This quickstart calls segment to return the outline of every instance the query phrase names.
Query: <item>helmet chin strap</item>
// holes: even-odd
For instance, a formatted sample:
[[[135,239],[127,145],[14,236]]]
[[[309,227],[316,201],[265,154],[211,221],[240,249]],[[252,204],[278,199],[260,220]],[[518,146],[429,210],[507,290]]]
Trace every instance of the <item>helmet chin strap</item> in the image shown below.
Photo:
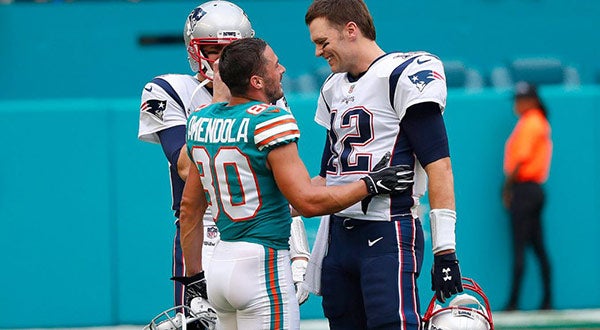
[[[201,68],[200,74],[206,78],[206,80],[212,81],[214,76],[214,72],[210,64],[207,60],[203,59],[201,61],[202,70]]]
[[[190,107],[191,103],[194,99],[196,95],[202,88],[204,86],[212,81],[212,80],[207,78],[200,82],[196,88],[194,90],[191,97],[190,98],[190,104],[188,104],[188,107]],[[196,109],[186,109],[186,112],[191,113]]]
[[[190,108],[191,103],[194,99],[196,95],[204,86],[213,81],[214,73],[214,72],[211,67],[209,61],[205,60],[207,59],[202,59],[200,64],[202,68],[198,73],[206,79],[202,80],[194,90],[190,98],[190,104],[186,107]],[[196,109],[186,109],[187,112],[190,113],[194,111]]]

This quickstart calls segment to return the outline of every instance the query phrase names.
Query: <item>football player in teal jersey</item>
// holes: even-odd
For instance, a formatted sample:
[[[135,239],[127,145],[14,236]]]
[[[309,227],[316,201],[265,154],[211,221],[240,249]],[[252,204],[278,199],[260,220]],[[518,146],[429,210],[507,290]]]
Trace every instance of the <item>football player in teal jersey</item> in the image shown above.
[[[182,243],[187,275],[186,295],[197,295],[206,298],[215,309],[218,317],[217,328],[230,329],[298,329],[300,320],[290,264],[288,245],[291,219],[290,204],[302,215],[309,217],[336,212],[356,203],[369,196],[381,194],[397,194],[411,187],[413,172],[402,165],[384,168],[376,172],[368,172],[355,182],[337,186],[312,186],[310,176],[298,154],[297,144],[300,134],[295,118],[289,111],[271,104],[282,96],[281,79],[285,70],[271,48],[260,38],[244,38],[233,42],[223,49],[214,82],[226,84],[231,94],[229,101],[202,107],[190,115],[187,126],[187,144],[189,156],[197,166],[190,169],[182,197],[181,216]],[[209,206],[220,233],[221,239],[206,270],[206,282],[202,265],[203,215]]]

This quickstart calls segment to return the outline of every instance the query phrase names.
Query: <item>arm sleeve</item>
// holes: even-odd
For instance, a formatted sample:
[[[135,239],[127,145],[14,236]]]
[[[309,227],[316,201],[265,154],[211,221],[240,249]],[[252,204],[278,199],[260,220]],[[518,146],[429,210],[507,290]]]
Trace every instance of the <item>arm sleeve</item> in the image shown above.
[[[449,156],[449,148],[446,130],[439,103],[425,102],[413,105],[407,109],[407,111],[401,122],[401,129],[407,136],[409,141],[413,147],[416,156],[423,167],[435,161]]]
[[[321,160],[321,166],[320,170],[319,175],[320,176],[324,178],[326,177],[327,170],[327,166],[328,162],[331,157],[332,153],[331,152],[331,146],[329,136],[327,131],[325,144]]]
[[[171,165],[176,165],[179,157],[181,148],[186,142],[186,125],[178,125],[158,132],[159,139],[164,153]]]

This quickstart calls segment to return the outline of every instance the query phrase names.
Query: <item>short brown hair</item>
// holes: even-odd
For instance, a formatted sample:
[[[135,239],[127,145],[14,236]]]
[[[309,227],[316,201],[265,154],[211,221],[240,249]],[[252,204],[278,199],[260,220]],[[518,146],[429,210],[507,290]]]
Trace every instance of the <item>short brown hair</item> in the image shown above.
[[[376,33],[372,17],[364,1],[360,0],[315,0],[308,9],[305,16],[305,22],[307,26],[315,19],[321,17],[325,18],[334,25],[344,27],[348,22],[352,22],[356,23],[358,27],[366,38],[372,40],[376,40]]]
[[[253,75],[263,76],[265,71],[266,61],[263,54],[268,44],[264,40],[257,38],[243,38],[234,41],[225,47],[223,49],[219,59],[219,71],[221,78],[229,89],[232,95],[237,96],[245,94],[248,90],[250,79]]]

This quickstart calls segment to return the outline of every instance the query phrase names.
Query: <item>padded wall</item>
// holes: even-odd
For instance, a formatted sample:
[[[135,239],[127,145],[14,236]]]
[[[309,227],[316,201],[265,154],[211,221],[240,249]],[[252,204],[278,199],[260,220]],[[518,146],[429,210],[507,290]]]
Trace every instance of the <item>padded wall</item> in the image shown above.
[[[61,100],[0,102],[0,115],[4,124],[0,134],[4,149],[0,170],[0,256],[3,266],[0,275],[0,312],[0,328],[62,327],[144,323],[171,304],[170,252],[173,229],[167,167],[160,146],[139,142],[136,138],[139,101],[135,99],[65,99]],[[600,226],[593,215],[598,213],[600,196],[597,152],[600,142],[597,111],[600,106],[600,87],[587,87],[576,90],[541,89],[550,112],[555,148],[550,178],[547,184],[548,204],[545,214],[545,231],[554,273],[555,306],[560,309],[600,307],[600,297],[584,292],[600,292],[600,283],[592,276],[600,270],[600,261],[595,256],[595,241]],[[445,114],[455,175],[458,214],[457,245],[464,275],[475,278],[486,291],[494,309],[501,309],[508,297],[511,262],[508,220],[500,202],[503,145],[516,119],[512,113],[510,95],[487,90],[474,95],[451,89]],[[290,95],[288,99],[302,130],[300,152],[312,176],[318,173],[324,131],[312,121],[316,96]],[[536,265],[529,257],[524,284],[523,308],[536,308],[541,294]],[[419,280],[422,308],[429,299],[431,255],[426,253],[423,272]],[[302,318],[321,318],[320,298],[312,297],[302,308]],[[319,221],[315,219],[305,219],[310,242],[314,240]],[[427,252],[431,243],[426,232]],[[424,228],[428,231],[428,219],[424,218]]]

